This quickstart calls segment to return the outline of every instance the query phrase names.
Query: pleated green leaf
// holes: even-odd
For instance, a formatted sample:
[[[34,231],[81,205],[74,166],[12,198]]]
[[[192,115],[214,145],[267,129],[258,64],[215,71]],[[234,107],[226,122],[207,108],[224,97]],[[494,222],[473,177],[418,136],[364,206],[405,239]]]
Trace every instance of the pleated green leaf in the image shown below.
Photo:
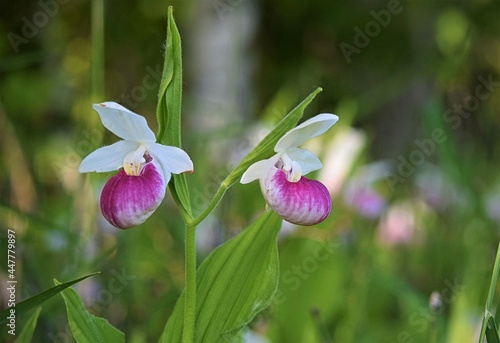
[[[114,327],[106,320],[102,318],[96,317],[91,314],[86,310],[82,301],[74,289],[68,288],[61,292],[64,299],[67,311],[68,320],[73,336],[78,343],[118,343],[125,342],[125,334]],[[55,285],[59,284],[58,280],[54,280]]]
[[[173,8],[169,6],[168,13],[168,21],[167,25],[165,57],[163,71],[160,85],[157,109],[157,117],[159,128],[157,136],[157,141],[165,145],[181,147],[181,122],[182,100],[182,55],[181,38],[173,17]],[[187,184],[184,174],[179,175],[173,174],[171,182],[169,186],[174,199],[187,214],[191,215],[191,209]]]
[[[42,308],[38,307],[31,316],[19,335],[15,342],[18,343],[30,343],[32,340],[33,334],[37,324],[37,320]]]
[[[279,269],[277,245],[277,236],[281,226],[282,219],[271,211],[264,214],[260,217],[241,233],[214,250],[201,265],[198,270],[195,342],[231,342],[246,325],[261,311],[269,305],[278,287]],[[168,321],[160,341],[165,343],[176,342],[181,342],[183,326],[184,298],[184,293],[179,299],[171,316]]]
[[[17,317],[24,313],[38,306],[60,292],[66,288],[83,280],[91,276],[98,274],[98,273],[93,273],[77,279],[59,285],[51,288],[35,296],[25,300],[15,305],[16,315]],[[10,311],[10,308],[6,308],[6,309],[0,312],[0,325],[1,325],[7,322]]]
[[[322,88],[318,88],[305,99],[284,117],[268,135],[247,155],[225,180],[229,186],[238,181],[241,176],[248,168],[252,164],[256,162],[270,157],[275,154],[274,147],[279,139],[288,131],[294,128],[302,117],[305,109],[312,101],[318,93],[322,91]]]

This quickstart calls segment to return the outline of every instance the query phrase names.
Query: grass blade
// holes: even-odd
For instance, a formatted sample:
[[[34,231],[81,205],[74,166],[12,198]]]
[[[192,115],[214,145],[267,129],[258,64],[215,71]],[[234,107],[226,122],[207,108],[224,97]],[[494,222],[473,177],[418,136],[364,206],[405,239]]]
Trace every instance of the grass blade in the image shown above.
[[[497,252],[491,280],[487,299],[485,307],[485,313],[483,318],[481,331],[479,339],[479,343],[484,343],[486,335],[487,335],[488,327],[491,323],[489,318],[492,318],[494,324],[494,319],[491,314],[492,312],[493,300],[495,292],[498,282],[500,271],[500,242],[497,249]],[[498,332],[497,334],[497,340],[498,338]],[[491,343],[490,341],[487,342]]]
[[[19,335],[15,342],[18,343],[30,343],[32,339],[34,331],[36,327],[37,321],[42,308],[38,307],[29,319],[25,326]]]
[[[96,272],[74,280],[55,286],[35,296],[25,300],[15,305],[16,317],[38,306],[60,292],[69,287],[89,277],[100,273],[101,272]],[[11,307],[0,312],[0,325],[1,325],[7,322]]]

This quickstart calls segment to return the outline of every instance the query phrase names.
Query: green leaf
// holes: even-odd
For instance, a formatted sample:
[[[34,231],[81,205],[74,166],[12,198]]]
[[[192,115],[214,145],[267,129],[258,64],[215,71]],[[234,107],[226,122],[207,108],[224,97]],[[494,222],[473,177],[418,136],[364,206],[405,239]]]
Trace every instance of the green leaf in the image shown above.
[[[485,314],[483,318],[479,340],[480,343],[484,343],[485,336],[487,336],[488,330],[492,330],[491,329],[492,324],[496,326],[494,319],[490,323],[492,316],[491,312],[493,307],[493,301],[500,274],[500,242],[498,245],[492,276],[490,283],[488,294],[485,307]],[[498,342],[498,332],[495,327],[497,338]],[[490,338],[488,338],[488,342],[491,343]]]
[[[494,317],[490,316],[488,319],[486,330],[486,334],[487,342],[490,343],[500,343],[500,340],[498,334],[498,330],[495,321]]]
[[[182,93],[182,57],[181,38],[173,17],[173,9],[170,5],[168,9],[168,17],[166,37],[166,45],[164,65],[159,92],[159,99],[157,107],[157,116],[159,127],[157,138],[160,143],[180,147],[181,141],[180,131],[181,121]]]
[[[249,153],[231,173],[226,179],[227,187],[228,187],[238,180],[241,176],[248,168],[252,164],[256,162],[270,157],[275,154],[274,147],[279,139],[287,132],[296,126],[303,115],[305,109],[312,101],[317,94],[323,90],[318,88],[305,99],[297,106],[285,116],[267,136]]]
[[[125,342],[125,334],[114,327],[105,319],[93,316],[86,310],[82,301],[74,289],[69,288],[61,292],[66,305],[69,324],[74,337],[78,343],[104,343],[111,342],[116,343]],[[53,279],[56,285],[60,284],[57,280]]]
[[[32,339],[33,334],[36,327],[38,317],[40,313],[42,308],[38,307],[29,319],[25,326],[19,335],[15,342],[18,343],[30,343]]]
[[[165,58],[163,72],[160,84],[158,104],[157,107],[157,117],[159,128],[157,136],[157,141],[162,144],[177,147],[181,147],[181,121],[182,99],[182,55],[181,38],[173,17],[173,9],[170,5],[168,9],[168,21],[167,26]],[[184,216],[191,216],[191,208],[186,178],[184,174],[178,175],[174,174],[171,182],[169,186],[174,199],[184,212]]]
[[[83,280],[89,277],[100,273],[96,272],[85,276],[78,279],[67,282],[51,288],[35,296],[25,300],[15,305],[16,315],[17,316],[27,312],[32,309],[38,306],[60,292],[66,288]],[[7,308],[0,313],[0,325],[1,325],[7,322],[10,311],[11,308]]]
[[[277,289],[279,274],[279,269],[277,245],[277,237],[282,221],[274,212],[270,211],[261,216],[240,234],[217,248],[208,256],[198,269],[197,298],[195,342],[230,342],[254,317],[258,313],[269,305]],[[178,301],[161,338],[161,342],[180,342],[182,337],[184,309],[184,293]]]

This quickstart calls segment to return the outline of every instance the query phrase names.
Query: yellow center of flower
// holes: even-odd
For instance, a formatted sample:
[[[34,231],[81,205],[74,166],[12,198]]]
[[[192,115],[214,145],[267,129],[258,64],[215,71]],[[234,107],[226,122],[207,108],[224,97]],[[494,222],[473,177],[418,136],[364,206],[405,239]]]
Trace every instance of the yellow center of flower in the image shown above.
[[[127,154],[124,159],[123,166],[124,170],[127,175],[139,176],[143,165],[147,162],[144,156],[147,150],[145,146],[141,144],[138,149]]]
[[[281,160],[283,164],[282,168],[280,169],[284,170],[287,176],[287,180],[290,182],[298,182],[300,179],[302,175],[302,170],[301,166],[298,162],[293,160],[285,153],[281,156]]]

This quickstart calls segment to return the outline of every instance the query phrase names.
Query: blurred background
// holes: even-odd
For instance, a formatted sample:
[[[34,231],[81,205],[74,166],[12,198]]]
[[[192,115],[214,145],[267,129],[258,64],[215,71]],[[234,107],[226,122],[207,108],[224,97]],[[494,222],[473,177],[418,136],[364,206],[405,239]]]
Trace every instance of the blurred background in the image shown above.
[[[91,103],[113,100],[144,116],[156,132],[155,110],[163,60],[167,6],[172,5],[183,42],[184,95],[183,100],[183,147],[195,162],[195,174],[187,175],[195,213],[203,210],[221,181],[277,121],[317,87],[324,88],[306,111],[304,119],[322,112],[336,113],[341,119],[327,134],[308,143],[307,147],[322,157],[324,168],[308,177],[320,179],[330,190],[334,203],[331,216],[317,227],[297,227],[284,223],[279,242],[281,269],[279,292],[272,306],[257,317],[243,336],[246,342],[477,342],[500,231],[500,2],[489,0],[461,1],[358,1],[341,3],[312,0],[273,0],[135,1],[32,0],[20,2],[2,2],[0,14],[0,178],[1,251],[6,251],[6,231],[16,230],[17,300],[25,299],[53,286],[53,279],[67,281],[97,270],[103,272],[75,286],[90,311],[124,331],[130,342],[156,342],[184,285],[183,224],[170,196],[144,225],[125,231],[113,228],[102,218],[98,205],[100,191],[111,174],[79,175],[77,168],[82,158],[100,146],[119,140],[103,128]],[[198,254],[200,262],[212,249],[244,229],[266,206],[257,183],[232,187],[214,212],[198,229]],[[62,298],[58,295],[44,304],[35,334],[37,342],[72,342]],[[1,286],[0,308],[7,307],[8,292]],[[0,275],[3,284],[7,277],[7,265],[2,262]],[[0,341],[10,339],[2,327]],[[17,318],[19,331],[27,316]]]

